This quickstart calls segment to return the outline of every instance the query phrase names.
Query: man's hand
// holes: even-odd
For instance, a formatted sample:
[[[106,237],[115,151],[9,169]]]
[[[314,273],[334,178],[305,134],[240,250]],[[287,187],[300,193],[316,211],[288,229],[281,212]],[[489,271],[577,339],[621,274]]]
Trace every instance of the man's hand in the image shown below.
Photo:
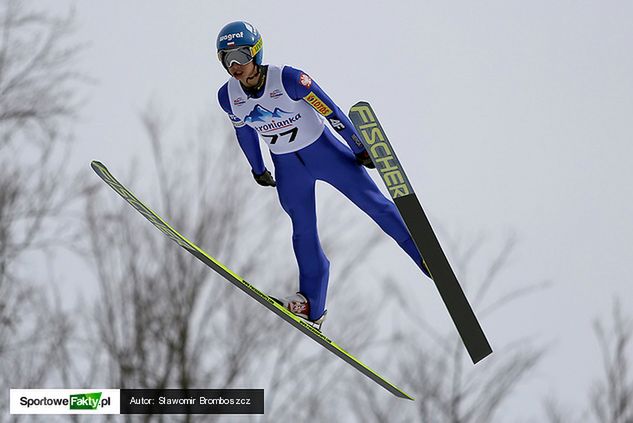
[[[257,175],[252,171],[255,180],[259,185],[264,186],[270,186],[275,187],[276,183],[270,172],[266,170],[261,174]]]
[[[368,168],[374,169],[376,167],[375,166],[366,150],[361,151],[363,152],[357,153],[356,154],[356,160],[359,164],[364,166]]]

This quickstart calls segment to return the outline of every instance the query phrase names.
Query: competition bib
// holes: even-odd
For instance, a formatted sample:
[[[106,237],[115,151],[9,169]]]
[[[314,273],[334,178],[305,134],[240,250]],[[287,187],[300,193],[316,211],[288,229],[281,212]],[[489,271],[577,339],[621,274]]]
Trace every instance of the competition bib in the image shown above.
[[[265,141],[273,154],[282,154],[297,151],[313,143],[321,134],[324,128],[324,120],[316,110],[303,100],[295,101],[290,98],[283,87],[282,78],[282,67],[269,65],[264,93],[259,99],[251,98],[246,95],[237,79],[231,78],[228,85],[228,92],[233,114],[232,119],[236,127],[247,125],[256,130],[261,139]]]

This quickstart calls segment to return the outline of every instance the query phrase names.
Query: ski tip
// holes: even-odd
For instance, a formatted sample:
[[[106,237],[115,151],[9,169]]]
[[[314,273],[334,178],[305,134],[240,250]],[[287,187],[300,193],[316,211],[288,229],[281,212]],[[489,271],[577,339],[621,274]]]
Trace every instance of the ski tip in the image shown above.
[[[107,168],[104,164],[99,161],[95,160],[94,160],[92,161],[91,162],[91,166],[92,170],[100,176],[104,174],[105,173],[109,173],[108,169]]]
[[[352,108],[363,106],[369,106],[369,103],[366,101],[363,100],[359,101],[352,106]]]
[[[96,160],[92,160],[91,162],[91,166],[94,170],[95,168],[96,167],[105,167],[102,163]]]

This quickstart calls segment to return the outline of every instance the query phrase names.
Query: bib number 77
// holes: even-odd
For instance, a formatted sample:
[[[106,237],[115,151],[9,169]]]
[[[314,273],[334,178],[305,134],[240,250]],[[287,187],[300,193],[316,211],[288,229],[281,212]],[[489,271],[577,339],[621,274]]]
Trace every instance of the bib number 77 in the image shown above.
[[[262,135],[262,137],[269,138],[271,138],[270,143],[272,145],[274,145],[280,137],[290,135],[290,138],[288,142],[289,143],[293,142],[296,138],[298,131],[298,129],[299,128],[295,127],[290,130],[278,134],[270,135]]]

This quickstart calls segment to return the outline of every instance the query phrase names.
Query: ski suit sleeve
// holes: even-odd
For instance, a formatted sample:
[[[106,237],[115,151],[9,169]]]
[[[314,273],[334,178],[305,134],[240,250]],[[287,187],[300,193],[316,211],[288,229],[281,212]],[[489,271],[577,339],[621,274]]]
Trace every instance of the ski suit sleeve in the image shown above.
[[[266,170],[261,151],[259,142],[259,138],[255,130],[247,125],[241,120],[237,116],[233,115],[228,94],[228,84],[224,84],[220,89],[218,93],[218,100],[221,107],[228,115],[234,127],[238,142],[250,165],[254,174],[259,175],[265,172]]]
[[[288,94],[293,100],[297,101],[302,99],[312,106],[317,112],[326,117],[332,126],[342,137],[347,143],[355,154],[365,150],[353,125],[349,119],[324,91],[319,87],[317,83],[301,70],[288,66],[284,66],[282,73],[282,82],[285,89]]]

